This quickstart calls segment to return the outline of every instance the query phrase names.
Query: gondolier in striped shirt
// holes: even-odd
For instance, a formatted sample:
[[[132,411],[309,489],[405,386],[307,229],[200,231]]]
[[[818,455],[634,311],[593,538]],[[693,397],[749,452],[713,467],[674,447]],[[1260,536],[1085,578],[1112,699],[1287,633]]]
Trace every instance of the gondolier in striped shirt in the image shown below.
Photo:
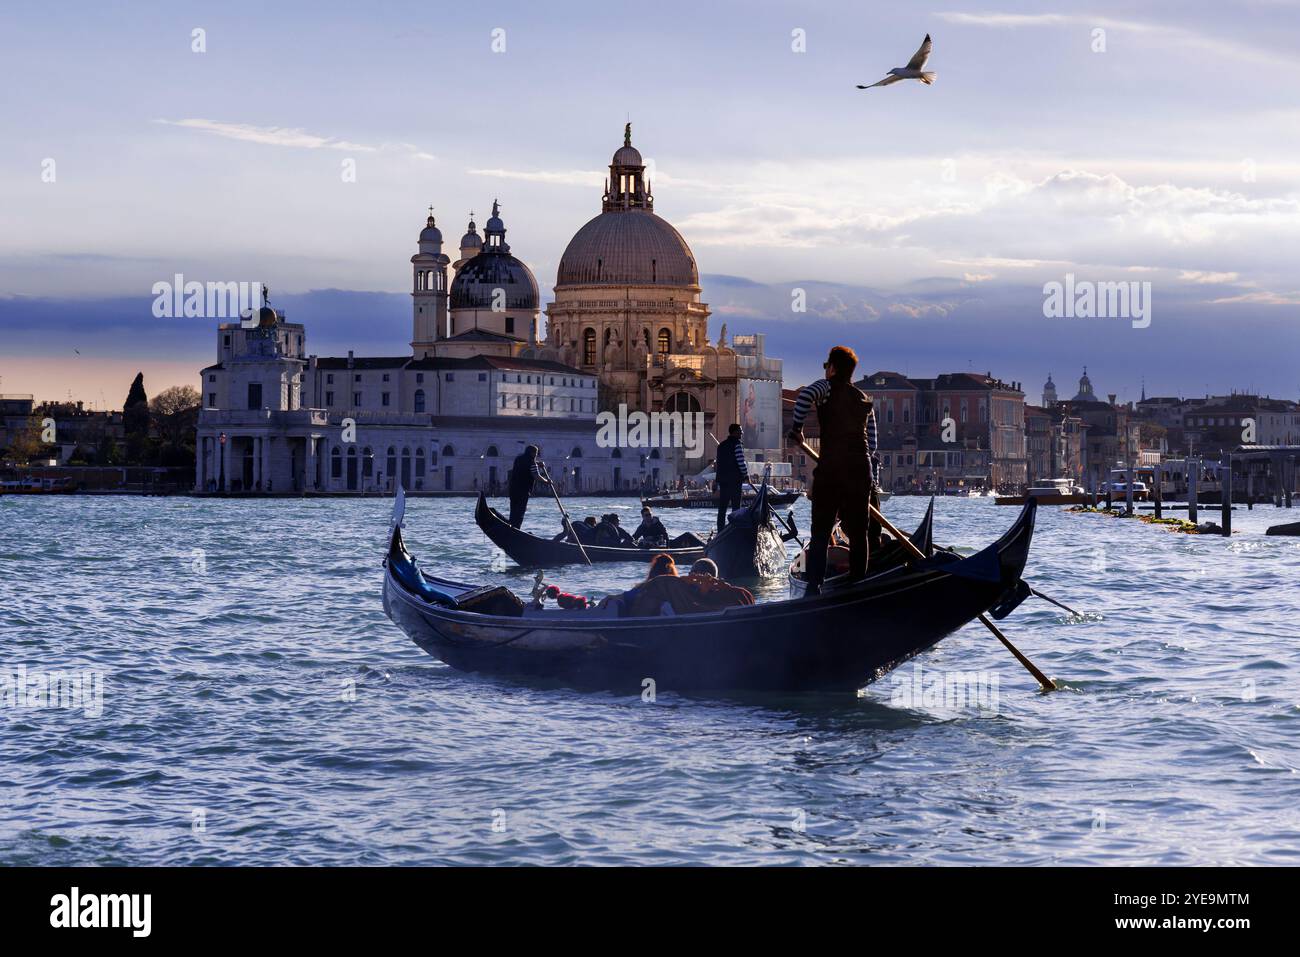
[[[537,457],[540,449],[534,445],[528,445],[522,453],[515,458],[509,477],[510,518],[509,523],[516,528],[521,528],[534,482],[538,479],[550,485],[546,477],[544,464]]]
[[[718,495],[717,527],[720,532],[726,527],[728,508],[739,508],[742,503],[742,485],[748,476],[748,467],[741,442],[743,435],[742,426],[733,423],[729,428],[727,439],[718,445],[715,463],[715,472]]]
[[[795,444],[804,442],[802,424],[813,407],[817,410],[821,441],[820,460],[813,473],[811,530],[806,563],[807,595],[817,595],[826,574],[827,550],[837,517],[850,545],[850,579],[864,577],[869,557],[868,534],[868,507],[875,480],[874,456],[876,445],[876,421],[871,400],[851,383],[858,359],[851,348],[836,345],[824,365],[826,377],[803,388],[796,399],[789,439]]]

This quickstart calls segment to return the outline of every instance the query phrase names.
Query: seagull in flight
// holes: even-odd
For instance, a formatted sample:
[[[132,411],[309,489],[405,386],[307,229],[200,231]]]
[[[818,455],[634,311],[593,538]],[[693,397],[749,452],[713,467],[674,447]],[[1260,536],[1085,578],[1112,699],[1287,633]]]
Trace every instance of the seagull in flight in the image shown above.
[[[932,84],[936,76],[936,72],[927,72],[923,70],[931,51],[932,44],[931,37],[927,34],[922,44],[906,66],[891,69],[886,77],[871,85],[857,85],[857,89],[868,89],[879,86],[886,86],[907,79],[916,79],[927,85]]]

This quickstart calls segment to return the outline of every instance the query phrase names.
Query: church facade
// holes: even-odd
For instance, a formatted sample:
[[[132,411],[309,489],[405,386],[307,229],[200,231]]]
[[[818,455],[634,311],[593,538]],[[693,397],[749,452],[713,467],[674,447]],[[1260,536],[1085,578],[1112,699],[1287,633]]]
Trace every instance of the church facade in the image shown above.
[[[739,336],[728,346],[725,324],[714,343],[708,337],[709,306],[701,302],[698,270],[690,248],[671,225],[653,213],[653,196],[639,152],[630,145],[630,126],[610,168],[600,214],[577,231],[562,257],[543,335],[538,284],[530,269],[512,254],[497,202],[481,236],[472,218],[452,260],[431,210],[411,258],[412,330],[409,355],[385,357],[321,357],[307,353],[305,328],[268,304],[240,322],[222,323],[217,332],[217,362],[202,370],[202,403],[197,436],[196,490],[212,492],[301,493],[391,492],[399,482],[410,492],[501,490],[513,460],[526,444],[538,444],[563,492],[626,492],[663,485],[709,464],[717,439],[706,441],[703,456],[689,461],[680,449],[598,447],[597,415],[602,411],[699,412],[709,433],[721,439],[732,422],[744,424],[751,461],[781,461],[781,362],[765,356],[762,335]]]

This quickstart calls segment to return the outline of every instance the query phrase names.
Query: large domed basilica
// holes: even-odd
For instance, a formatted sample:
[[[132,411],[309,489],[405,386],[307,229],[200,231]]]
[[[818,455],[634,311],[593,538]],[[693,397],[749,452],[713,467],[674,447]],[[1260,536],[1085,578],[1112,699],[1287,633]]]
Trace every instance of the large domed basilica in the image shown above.
[[[622,145],[613,154],[598,213],[574,233],[558,264],[553,302],[546,307],[547,333],[540,339],[538,285],[530,269],[511,253],[497,201],[481,238],[472,217],[455,262],[442,252],[443,238],[431,212],[413,258],[413,352],[416,357],[465,358],[482,355],[550,361],[599,379],[599,409],[703,413],[706,429],[719,436],[735,421],[745,426],[750,448],[780,450],[780,361],[763,356],[763,336],[738,336],[728,345],[725,324],[713,343],[708,336],[709,307],[702,300],[698,264],[687,242],[671,224],[654,212],[655,199],[641,153],[632,145],[630,124],[626,125]]]
[[[725,328],[712,345],[708,336],[709,307],[700,300],[699,268],[691,249],[675,228],[654,212],[655,199],[640,152],[632,145],[630,124],[625,128],[623,144],[613,155],[599,213],[578,230],[565,249],[558,268],[554,300],[547,308],[548,330],[542,355],[597,374],[601,385],[601,406],[612,410],[624,403],[630,410],[704,412],[707,427],[715,433],[740,420],[738,375],[754,374],[761,367],[773,377],[779,407],[779,362],[763,359],[760,337],[747,337],[738,368],[737,350],[726,344]],[[779,436],[763,434],[746,439],[755,447],[779,447]]]

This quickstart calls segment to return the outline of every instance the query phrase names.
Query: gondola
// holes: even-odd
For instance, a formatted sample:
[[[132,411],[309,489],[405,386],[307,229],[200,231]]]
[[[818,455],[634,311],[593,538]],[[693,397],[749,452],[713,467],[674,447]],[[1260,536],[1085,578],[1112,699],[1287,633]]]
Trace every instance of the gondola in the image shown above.
[[[778,576],[784,572],[787,565],[784,538],[773,523],[773,511],[770,495],[776,492],[765,482],[754,500],[731,513],[725,527],[706,544],[704,555],[715,562],[723,579],[732,580],[748,580]]]
[[[848,583],[848,549],[839,536],[837,527],[828,556],[827,576],[823,583],[823,591],[836,589]],[[870,576],[893,568],[911,560],[911,554],[904,544],[885,537],[883,546],[870,554],[867,572]],[[921,522],[909,538],[927,557],[934,553],[932,533],[933,525],[934,496],[932,496]],[[804,576],[806,549],[788,567],[788,591],[791,598],[802,598],[807,590]]]
[[[538,537],[516,528],[487,503],[486,497],[480,492],[475,512],[475,522],[490,540],[521,566],[532,568],[549,568],[570,564],[585,564],[582,549],[572,542]],[[676,563],[688,565],[704,555],[705,546],[654,548],[584,545],[585,551],[591,562],[639,562],[647,565],[656,554],[671,555]]]
[[[558,681],[576,687],[640,694],[651,680],[658,691],[730,692],[740,690],[853,692],[930,647],[989,609],[1014,607],[1033,532],[1036,504],[1028,502],[1013,525],[998,541],[966,559],[936,555],[816,596],[693,615],[621,618],[617,600],[605,608],[581,611],[529,607],[506,588],[460,583],[422,572],[404,546],[401,528],[402,499],[399,492],[384,565],[383,603],[386,614],[423,650],[458,670]]]

